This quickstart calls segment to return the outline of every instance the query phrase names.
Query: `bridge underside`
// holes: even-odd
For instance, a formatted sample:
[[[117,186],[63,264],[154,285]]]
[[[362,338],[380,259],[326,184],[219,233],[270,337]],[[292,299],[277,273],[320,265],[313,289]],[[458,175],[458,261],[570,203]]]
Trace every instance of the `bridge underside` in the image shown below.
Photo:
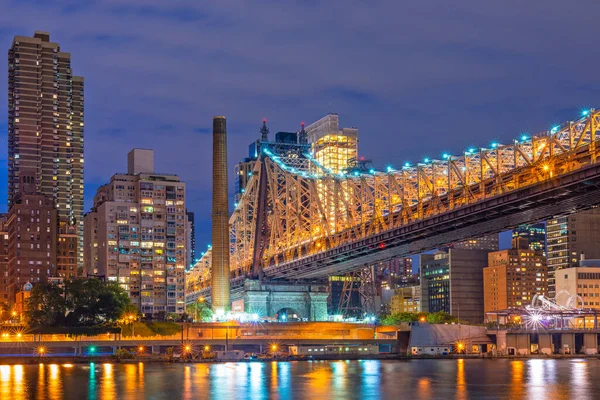
[[[407,256],[435,249],[446,244],[488,234],[496,233],[516,227],[522,224],[540,221],[588,209],[600,204],[600,165],[593,165],[586,168],[528,187],[462,207],[388,231],[329,250],[291,262],[265,268],[264,275],[270,279],[294,280],[299,279],[316,279],[332,275],[339,275],[372,263],[389,259],[395,256]]]

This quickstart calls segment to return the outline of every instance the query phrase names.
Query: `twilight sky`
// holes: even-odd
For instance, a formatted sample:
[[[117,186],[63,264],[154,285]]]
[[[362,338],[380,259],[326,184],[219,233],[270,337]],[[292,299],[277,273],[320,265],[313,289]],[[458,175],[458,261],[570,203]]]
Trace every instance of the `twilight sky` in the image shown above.
[[[310,122],[329,112],[339,112],[341,125],[359,127],[360,152],[381,167],[437,156],[446,151],[458,153],[471,146],[485,145],[494,140],[506,142],[525,132],[542,131],[560,121],[578,118],[580,109],[600,105],[599,54],[594,44],[600,30],[597,20],[600,4],[597,0],[487,1],[322,0],[318,1],[252,0],[0,0],[0,47],[8,51],[14,35],[32,35],[35,30],[47,30],[64,51],[71,52],[74,74],[85,76],[85,182],[86,212],[97,187],[108,181],[113,173],[126,170],[126,153],[133,147],[155,148],[156,171],[178,173],[188,185],[188,208],[196,213],[198,249],[210,244],[211,116],[226,115],[228,119],[230,167],[247,153],[247,144],[257,137],[262,118],[266,116],[272,134],[279,130],[296,130],[301,121]],[[0,150],[0,211],[6,211],[6,144]],[[7,62],[0,70],[0,93],[6,93]],[[6,143],[7,118],[0,118],[0,134]],[[0,97],[0,109],[7,110],[6,95]]]

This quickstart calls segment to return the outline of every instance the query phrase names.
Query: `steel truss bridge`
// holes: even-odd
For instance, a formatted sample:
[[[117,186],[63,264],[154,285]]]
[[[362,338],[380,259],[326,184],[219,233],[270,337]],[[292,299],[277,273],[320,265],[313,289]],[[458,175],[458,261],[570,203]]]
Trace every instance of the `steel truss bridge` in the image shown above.
[[[588,110],[579,120],[566,122],[547,131],[523,137],[508,144],[492,143],[489,148],[469,149],[459,156],[445,154],[439,159],[426,159],[414,165],[408,163],[399,169],[389,168],[385,171],[351,171],[334,174],[308,158],[310,162],[278,156],[265,148],[256,162],[244,194],[230,217],[232,293],[240,290],[246,278],[259,278],[266,281],[301,281],[322,280],[330,275],[344,274],[395,256],[406,256],[430,250],[453,242],[510,229],[524,223],[534,222],[587,209],[600,204],[600,169],[598,144],[600,124],[600,111]],[[210,296],[210,271],[206,269],[196,275],[194,296]]]

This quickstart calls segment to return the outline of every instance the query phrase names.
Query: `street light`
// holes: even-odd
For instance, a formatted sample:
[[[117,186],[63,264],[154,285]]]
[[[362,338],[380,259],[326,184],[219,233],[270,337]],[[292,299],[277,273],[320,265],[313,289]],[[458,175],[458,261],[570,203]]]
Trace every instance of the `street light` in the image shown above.
[[[127,317],[129,320],[131,324],[132,328],[132,337],[135,337],[135,325],[134,327],[135,318],[136,316],[132,314],[129,314]]]

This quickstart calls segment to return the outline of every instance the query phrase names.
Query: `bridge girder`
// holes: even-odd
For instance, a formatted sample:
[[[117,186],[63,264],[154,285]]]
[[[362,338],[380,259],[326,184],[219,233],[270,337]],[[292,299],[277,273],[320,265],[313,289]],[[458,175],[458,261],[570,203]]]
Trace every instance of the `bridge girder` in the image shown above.
[[[585,117],[506,145],[492,144],[489,148],[468,150],[461,156],[444,155],[441,160],[425,160],[421,163],[383,172],[332,175],[317,165],[308,170],[284,164],[278,157],[267,150],[257,160],[244,194],[230,218],[232,279],[241,279],[258,267],[268,279],[317,278],[359,267],[369,262],[379,261],[388,256],[413,254],[458,240],[511,228],[521,223],[536,221],[600,204],[600,198],[585,190],[586,185],[597,185],[599,177],[597,141],[600,124],[600,112],[591,109]],[[267,227],[258,228],[257,219],[261,200]],[[203,283],[199,288],[211,281],[204,273]],[[578,202],[569,201],[567,197],[572,195]],[[254,250],[258,243],[261,247],[260,252]]]

